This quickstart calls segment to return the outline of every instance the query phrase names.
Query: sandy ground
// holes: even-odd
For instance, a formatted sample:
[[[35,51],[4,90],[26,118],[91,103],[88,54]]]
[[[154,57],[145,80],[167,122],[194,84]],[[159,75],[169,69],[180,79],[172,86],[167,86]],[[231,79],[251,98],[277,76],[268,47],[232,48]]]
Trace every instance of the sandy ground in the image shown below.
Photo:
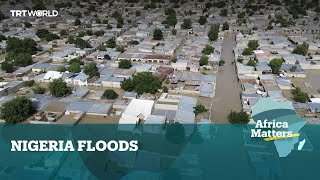
[[[236,80],[237,75],[235,69],[235,65],[231,63],[234,62],[234,58],[233,49],[235,46],[235,34],[226,34],[224,39],[221,58],[226,62],[225,65],[220,67],[217,77],[216,94],[212,101],[212,105],[211,112],[212,112],[211,119],[214,123],[229,123],[227,117],[231,110],[237,111],[241,111],[242,107],[240,98],[241,88],[240,83]]]

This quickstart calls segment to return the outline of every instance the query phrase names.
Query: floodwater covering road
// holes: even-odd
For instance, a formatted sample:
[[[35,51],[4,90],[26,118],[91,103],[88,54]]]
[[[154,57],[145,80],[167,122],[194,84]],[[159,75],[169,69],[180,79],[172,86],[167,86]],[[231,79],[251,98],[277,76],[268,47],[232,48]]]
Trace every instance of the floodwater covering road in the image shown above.
[[[235,65],[233,64],[234,60],[234,56],[233,49],[235,46],[235,33],[225,34],[223,44],[221,58],[225,61],[225,65],[219,67],[219,71],[217,76],[217,80],[215,96],[212,102],[211,111],[211,120],[215,123],[229,123],[227,117],[231,110],[238,111],[242,111],[241,99],[240,101],[241,86],[237,79],[237,74],[235,69]]]

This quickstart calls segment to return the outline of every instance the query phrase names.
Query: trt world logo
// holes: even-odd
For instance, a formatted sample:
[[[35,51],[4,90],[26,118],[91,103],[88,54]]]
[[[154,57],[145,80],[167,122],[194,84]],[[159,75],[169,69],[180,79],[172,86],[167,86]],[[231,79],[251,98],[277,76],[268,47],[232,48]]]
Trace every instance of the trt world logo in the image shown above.
[[[57,17],[59,13],[58,12],[57,10],[10,10],[12,17]]]

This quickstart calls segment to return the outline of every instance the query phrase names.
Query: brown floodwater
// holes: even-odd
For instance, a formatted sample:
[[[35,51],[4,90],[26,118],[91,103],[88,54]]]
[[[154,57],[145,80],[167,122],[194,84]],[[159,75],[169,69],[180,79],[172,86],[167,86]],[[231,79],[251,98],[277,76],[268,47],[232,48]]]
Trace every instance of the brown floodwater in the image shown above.
[[[214,99],[212,100],[211,117],[212,122],[217,123],[229,123],[227,117],[231,110],[238,111],[242,111],[241,99],[240,101],[241,86],[237,79],[237,74],[235,70],[235,65],[231,62],[234,62],[234,56],[233,49],[235,46],[235,34],[226,34],[224,38],[223,43],[221,58],[225,61],[225,65],[220,67],[217,76],[216,93]]]

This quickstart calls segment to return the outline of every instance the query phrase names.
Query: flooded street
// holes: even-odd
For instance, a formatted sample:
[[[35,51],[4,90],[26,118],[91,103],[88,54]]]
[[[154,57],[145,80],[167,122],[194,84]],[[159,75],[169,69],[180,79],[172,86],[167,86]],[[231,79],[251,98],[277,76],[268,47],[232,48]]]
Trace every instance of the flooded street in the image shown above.
[[[234,62],[234,58],[233,49],[235,46],[235,34],[226,34],[224,38],[221,57],[225,62],[224,66],[219,67],[219,72],[217,76],[216,94],[212,102],[211,114],[211,118],[214,123],[229,123],[227,117],[231,110],[237,111],[241,111],[242,107],[240,97],[241,88],[240,84],[237,80],[237,76],[233,62]]]

